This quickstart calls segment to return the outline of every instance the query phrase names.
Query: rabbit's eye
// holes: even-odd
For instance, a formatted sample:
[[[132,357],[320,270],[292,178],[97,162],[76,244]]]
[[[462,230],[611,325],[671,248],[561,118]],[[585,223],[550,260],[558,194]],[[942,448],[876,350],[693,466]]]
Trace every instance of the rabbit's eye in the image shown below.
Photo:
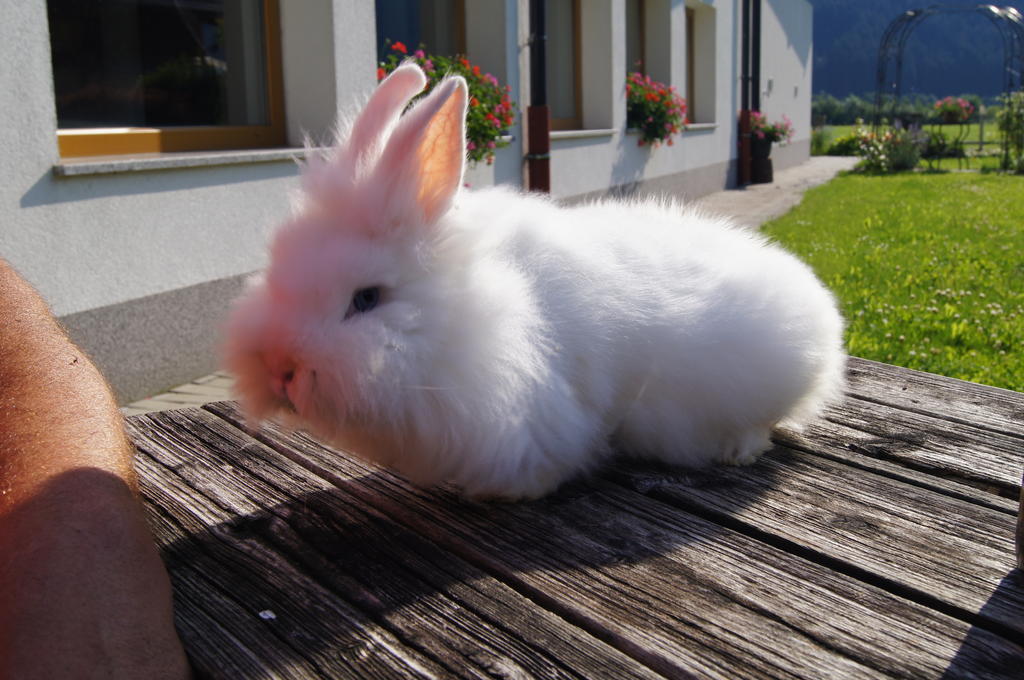
[[[378,305],[380,298],[380,288],[376,286],[358,290],[354,293],[349,311],[346,317],[350,316],[355,313],[363,313],[371,310]]]

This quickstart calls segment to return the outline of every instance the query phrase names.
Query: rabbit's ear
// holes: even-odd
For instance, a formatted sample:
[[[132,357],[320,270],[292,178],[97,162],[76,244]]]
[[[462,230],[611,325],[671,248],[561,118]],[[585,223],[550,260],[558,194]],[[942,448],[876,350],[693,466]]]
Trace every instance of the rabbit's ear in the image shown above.
[[[367,156],[373,153],[384,140],[385,136],[398,120],[402,110],[408,101],[425,87],[427,80],[422,70],[414,62],[406,62],[401,65],[379,84],[350,130],[347,150],[354,167],[357,167],[367,160]]]
[[[388,141],[378,166],[375,180],[378,186],[390,186],[392,195],[407,196],[428,224],[432,223],[446,213],[462,182],[465,163],[465,121],[468,99],[466,81],[457,76],[446,78],[404,116]]]

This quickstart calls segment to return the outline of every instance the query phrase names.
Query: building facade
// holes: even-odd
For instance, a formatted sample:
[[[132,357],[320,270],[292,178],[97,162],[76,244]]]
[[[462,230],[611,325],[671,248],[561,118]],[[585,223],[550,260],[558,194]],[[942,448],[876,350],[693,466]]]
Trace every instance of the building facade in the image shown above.
[[[94,4],[129,6],[130,12],[93,17],[76,14],[87,3],[2,1],[3,94],[9,121],[0,130],[2,182],[0,253],[39,289],[75,340],[94,358],[123,402],[141,398],[215,369],[220,323],[247,275],[263,267],[268,233],[287,215],[304,143],[330,141],[338,112],[354,110],[374,86],[381,40],[409,8],[379,0],[249,0],[192,3],[194,11],[160,0]],[[738,143],[740,0],[549,0],[549,98],[557,124],[551,135],[551,193],[572,202],[615,193],[663,193],[689,200],[735,184]],[[494,164],[470,168],[468,185],[524,184],[524,111],[530,99],[528,0],[419,1],[420,16],[411,30],[440,43],[446,40],[509,87],[518,110],[509,146],[498,151]],[[788,114],[796,129],[793,143],[774,152],[776,169],[806,160],[810,141],[811,8],[807,0],[761,0],[761,108],[772,120]],[[643,148],[626,125],[625,81],[638,60],[650,77],[672,85],[688,97],[692,124],[673,147]],[[173,54],[163,43],[173,23],[196,56],[168,58],[154,67],[155,54]],[[93,57],[83,57],[81,44],[95,48]],[[209,83],[210,102],[201,99]]]

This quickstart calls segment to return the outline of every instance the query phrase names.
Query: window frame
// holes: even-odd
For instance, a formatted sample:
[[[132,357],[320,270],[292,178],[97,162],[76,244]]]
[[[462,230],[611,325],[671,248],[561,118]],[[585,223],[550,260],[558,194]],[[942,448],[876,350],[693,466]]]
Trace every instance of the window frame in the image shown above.
[[[695,76],[696,72],[695,67],[696,54],[695,43],[695,30],[696,12],[694,8],[690,7],[685,7],[685,13],[686,67],[686,86],[685,93],[688,110],[688,118],[694,119],[694,98]]]
[[[572,38],[574,42],[573,57],[573,95],[575,115],[571,117],[550,117],[551,131],[583,130],[582,92],[582,70],[581,66],[582,58],[581,11],[580,0],[572,0]],[[548,40],[552,39],[549,29],[548,34]],[[548,82],[549,88],[551,84],[549,77]]]
[[[638,10],[637,43],[637,52],[639,55],[639,67],[629,61],[627,44],[627,57],[626,70],[627,74],[635,71],[647,76],[648,60],[646,38],[646,33],[647,9],[645,0],[632,0],[637,3]],[[627,43],[629,39],[627,33]]]
[[[279,0],[263,0],[263,33],[265,49],[268,124],[262,125],[230,126],[132,127],[104,127],[73,129],[57,129],[56,134],[60,158],[72,158],[115,155],[131,155],[196,151],[215,151],[283,146],[286,140],[281,52],[280,9]]]

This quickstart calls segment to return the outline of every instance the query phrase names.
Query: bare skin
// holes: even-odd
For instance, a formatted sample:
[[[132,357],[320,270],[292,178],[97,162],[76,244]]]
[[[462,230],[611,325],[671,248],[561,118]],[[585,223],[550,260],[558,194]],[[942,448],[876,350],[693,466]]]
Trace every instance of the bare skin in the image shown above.
[[[144,520],[132,464],[133,450],[125,436],[120,414],[104,378],[58,326],[41,297],[0,258],[0,678],[188,678],[188,664],[173,624],[170,582]]]

